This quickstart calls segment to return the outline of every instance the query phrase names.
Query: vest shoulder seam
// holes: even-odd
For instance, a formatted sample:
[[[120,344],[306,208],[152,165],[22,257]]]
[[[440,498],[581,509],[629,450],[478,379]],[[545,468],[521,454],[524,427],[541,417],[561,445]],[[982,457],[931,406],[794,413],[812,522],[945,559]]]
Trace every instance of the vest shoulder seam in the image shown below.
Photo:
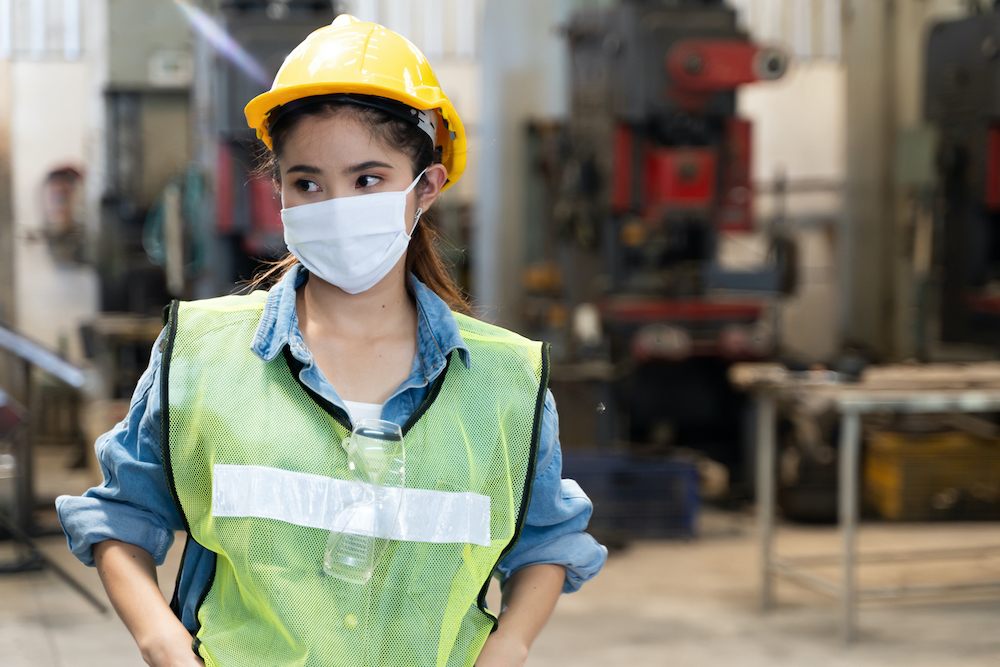
[[[254,311],[262,311],[267,297],[267,292],[259,290],[247,295],[228,295],[193,301],[180,302],[181,310],[192,310],[227,313]]]
[[[459,313],[453,313],[461,335],[463,339],[470,338],[479,341],[493,341],[524,346],[534,346],[540,343],[505,328]],[[474,331],[473,328],[481,328],[485,330],[481,332]]]
[[[245,307],[230,309],[204,308],[194,305],[203,302],[181,302],[178,314],[178,325],[177,341],[179,349],[184,349],[192,342],[202,340],[218,332],[234,327],[245,326],[249,324],[257,326],[262,316],[264,301],[258,301],[255,307]]]

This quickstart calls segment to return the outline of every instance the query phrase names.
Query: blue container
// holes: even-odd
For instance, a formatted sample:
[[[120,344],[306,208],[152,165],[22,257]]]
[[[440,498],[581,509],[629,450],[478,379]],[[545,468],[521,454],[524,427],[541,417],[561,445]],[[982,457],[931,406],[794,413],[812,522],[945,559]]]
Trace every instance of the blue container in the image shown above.
[[[599,539],[616,540],[643,539],[687,538],[695,536],[699,503],[697,470],[693,463],[678,459],[645,458],[591,452],[563,451],[563,478],[576,480],[594,503],[594,512],[587,530]]]

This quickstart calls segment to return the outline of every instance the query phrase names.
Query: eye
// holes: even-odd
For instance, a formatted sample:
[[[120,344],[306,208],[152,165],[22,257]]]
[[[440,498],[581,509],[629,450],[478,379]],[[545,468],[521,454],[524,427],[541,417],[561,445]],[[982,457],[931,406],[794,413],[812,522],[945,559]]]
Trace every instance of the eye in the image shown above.
[[[377,176],[371,175],[361,175],[356,182],[356,187],[365,188],[370,188],[376,186],[384,180]]]
[[[295,186],[299,191],[308,193],[312,193],[319,192],[320,188],[315,182],[304,179],[299,179],[295,181]]]

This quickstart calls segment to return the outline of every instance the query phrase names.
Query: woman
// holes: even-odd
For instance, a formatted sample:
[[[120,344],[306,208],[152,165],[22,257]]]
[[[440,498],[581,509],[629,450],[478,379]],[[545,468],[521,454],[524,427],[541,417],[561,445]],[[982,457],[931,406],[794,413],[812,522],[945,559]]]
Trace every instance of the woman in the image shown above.
[[[345,15],[309,36],[286,60],[271,89],[247,105],[247,120],[271,150],[289,250],[279,281],[269,291],[174,305],[125,420],[96,443],[106,480],[80,497],[61,497],[57,504],[71,549],[86,565],[96,564],[110,598],[150,665],[520,666],[561,592],[573,592],[602,567],[607,552],[584,532],[591,504],[574,483],[561,481],[555,404],[547,388],[547,354],[543,346],[461,314],[465,305],[436,255],[426,213],[464,169],[465,136],[460,120],[419,51],[396,33]],[[351,429],[370,417],[400,424],[405,445],[405,488],[392,496],[394,519],[372,568],[360,578],[339,576],[323,565],[329,540],[350,532],[337,493],[350,494],[355,468]],[[155,572],[178,529],[190,535],[170,606],[159,594]],[[498,620],[485,609],[484,596],[491,574],[500,577],[504,603]]]

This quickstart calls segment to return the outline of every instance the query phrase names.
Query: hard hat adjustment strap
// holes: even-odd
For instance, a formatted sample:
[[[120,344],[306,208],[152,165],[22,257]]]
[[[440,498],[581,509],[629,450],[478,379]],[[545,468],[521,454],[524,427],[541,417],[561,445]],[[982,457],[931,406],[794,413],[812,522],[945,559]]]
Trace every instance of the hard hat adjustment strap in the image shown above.
[[[437,147],[436,135],[438,114],[433,110],[422,110],[416,109],[402,102],[379,96],[361,94],[334,93],[330,94],[311,96],[290,101],[271,110],[267,117],[268,132],[286,114],[313,106],[329,103],[346,103],[379,110],[407,123],[417,126],[430,137],[433,146]]]

